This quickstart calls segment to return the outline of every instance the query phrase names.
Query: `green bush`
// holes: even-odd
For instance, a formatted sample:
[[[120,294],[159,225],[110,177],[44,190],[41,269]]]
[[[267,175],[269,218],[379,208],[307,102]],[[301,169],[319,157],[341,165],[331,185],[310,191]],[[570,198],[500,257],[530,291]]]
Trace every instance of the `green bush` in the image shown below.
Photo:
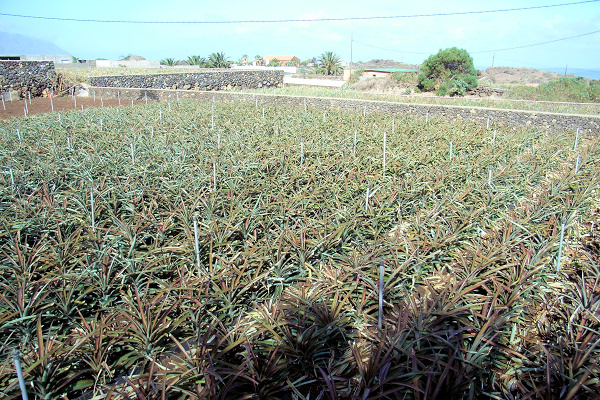
[[[358,69],[354,71],[353,71],[349,78],[348,82],[346,83],[350,84],[353,84],[359,81],[362,76],[364,69]]]
[[[453,96],[458,95],[464,95],[468,89],[476,87],[478,83],[477,75],[472,58],[466,50],[454,47],[447,49],[441,50],[436,54],[429,57],[423,64],[420,72],[418,76],[418,87],[424,91],[434,91],[439,95],[444,95],[449,94]]]

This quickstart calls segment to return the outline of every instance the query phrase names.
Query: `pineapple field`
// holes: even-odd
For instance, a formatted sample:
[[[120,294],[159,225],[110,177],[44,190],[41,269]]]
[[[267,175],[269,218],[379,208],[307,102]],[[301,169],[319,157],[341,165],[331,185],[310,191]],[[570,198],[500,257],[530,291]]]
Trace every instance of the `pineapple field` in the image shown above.
[[[77,110],[0,121],[0,398],[17,399],[25,389],[32,399],[533,399],[597,399],[600,392],[600,143],[597,137],[573,131],[550,132],[532,126],[517,128],[383,114],[185,100],[126,107]]]

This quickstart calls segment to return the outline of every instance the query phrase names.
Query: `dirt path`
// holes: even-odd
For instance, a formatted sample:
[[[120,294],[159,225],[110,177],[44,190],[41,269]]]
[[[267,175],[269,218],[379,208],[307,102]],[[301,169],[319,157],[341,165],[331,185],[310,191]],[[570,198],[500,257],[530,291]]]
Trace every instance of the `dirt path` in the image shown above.
[[[55,97],[52,101],[52,106],[49,98],[31,98],[31,104],[27,101],[28,114],[51,113],[53,105],[55,112],[61,112],[76,109],[81,110],[82,104],[85,109],[92,107],[114,107],[119,106],[119,99],[101,99],[97,95],[95,101],[93,97],[77,97],[75,102],[71,96],[66,97]],[[4,101],[4,108],[0,102],[0,119],[9,119],[15,117],[24,117],[25,100],[17,101]],[[130,106],[132,101],[123,99],[120,106]],[[144,104],[145,100],[134,100],[134,104]]]

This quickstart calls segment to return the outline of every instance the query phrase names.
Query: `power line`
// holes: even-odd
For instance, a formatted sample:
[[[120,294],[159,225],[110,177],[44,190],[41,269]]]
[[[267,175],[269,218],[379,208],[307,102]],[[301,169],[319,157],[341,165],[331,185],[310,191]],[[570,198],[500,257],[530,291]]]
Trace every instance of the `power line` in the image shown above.
[[[532,47],[566,40],[595,34],[600,33],[600,29],[596,31],[590,32],[567,37],[560,38],[548,41],[518,46],[507,48],[489,50],[473,51],[469,51],[470,54],[490,53]],[[365,46],[388,51],[393,52],[410,54],[427,55],[432,53],[413,52],[391,49],[372,45],[364,43],[354,40],[354,42]]]
[[[588,0],[584,1],[547,5],[490,10],[441,13],[400,15],[386,16],[356,17],[323,18],[305,19],[286,19],[264,20],[237,20],[215,21],[147,21],[125,20],[109,20],[68,18],[25,15],[20,14],[0,13],[3,16],[25,18],[47,20],[78,22],[107,23],[138,24],[231,24],[254,23],[279,23],[302,22],[320,22],[343,21],[370,20],[395,19],[408,18],[434,17],[466,15],[496,13],[532,10],[575,5],[598,2],[599,0]]]
[[[600,33],[600,29],[596,31],[590,32],[573,36],[565,37],[548,41],[541,42],[537,43],[506,48],[490,50],[486,50],[470,52],[471,54],[497,52],[509,50],[519,49],[537,46],[556,42],[571,39]]]

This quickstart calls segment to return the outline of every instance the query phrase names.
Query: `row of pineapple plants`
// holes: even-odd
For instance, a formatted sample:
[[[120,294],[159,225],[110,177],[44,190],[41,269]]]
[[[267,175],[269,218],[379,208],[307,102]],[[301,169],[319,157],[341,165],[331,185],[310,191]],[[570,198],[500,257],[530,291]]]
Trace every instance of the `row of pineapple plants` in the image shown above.
[[[294,398],[302,399],[431,398],[594,398],[599,386],[600,300],[598,249],[598,177],[600,157],[599,140],[576,133],[473,125],[467,121],[415,120],[397,116],[222,103],[183,101],[115,109],[96,109],[11,120],[0,125],[2,184],[0,195],[0,312],[0,391],[10,399],[21,396],[12,354],[19,354],[28,391],[40,398]]]

